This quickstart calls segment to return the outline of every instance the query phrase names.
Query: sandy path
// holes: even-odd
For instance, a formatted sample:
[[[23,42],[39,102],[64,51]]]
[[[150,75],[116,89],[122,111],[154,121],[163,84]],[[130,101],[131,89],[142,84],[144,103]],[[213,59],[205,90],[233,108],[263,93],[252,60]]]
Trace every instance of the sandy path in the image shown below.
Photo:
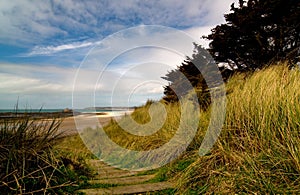
[[[166,181],[162,182],[148,182],[152,179],[155,178],[156,174],[138,175],[138,172],[131,171],[118,169],[108,165],[103,162],[99,160],[94,159],[87,161],[90,165],[92,169],[96,172],[93,179],[88,181],[88,183],[93,184],[98,184],[104,187],[96,187],[90,186],[93,188],[87,189],[83,189],[76,192],[81,192],[89,195],[96,194],[94,195],[107,194],[148,194],[155,191],[159,194],[163,194],[158,191],[167,189],[171,189],[175,187],[174,183]],[[104,184],[110,184],[117,185],[113,187],[109,187],[109,185],[106,188]]]

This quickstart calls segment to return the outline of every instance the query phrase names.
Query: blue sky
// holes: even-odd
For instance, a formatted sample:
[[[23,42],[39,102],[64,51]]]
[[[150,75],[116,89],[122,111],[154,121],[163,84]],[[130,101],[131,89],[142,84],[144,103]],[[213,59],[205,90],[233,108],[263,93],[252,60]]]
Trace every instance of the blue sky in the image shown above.
[[[83,59],[90,59],[86,56],[92,48],[99,47],[107,37],[113,37],[115,33],[137,26],[158,25],[169,27],[183,31],[192,37],[199,43],[207,47],[207,42],[200,39],[201,36],[209,33],[211,28],[220,23],[224,23],[223,13],[228,13],[232,0],[177,0],[147,1],[129,0],[119,1],[115,0],[85,1],[58,0],[46,1],[33,1],[1,0],[0,6],[0,109],[13,108],[19,98],[20,107],[39,108],[59,108],[72,107],[72,94],[79,67],[82,74],[83,81],[75,86],[77,94],[83,98],[75,107],[102,106],[109,106],[113,99],[113,106],[128,106],[139,105],[145,102],[148,98],[157,99],[162,96],[164,81],[159,78],[167,71],[179,65],[184,57],[161,48],[149,47],[143,47],[132,50],[116,57],[103,72],[97,72],[91,64],[83,63]],[[146,38],[159,41],[167,38],[154,33]],[[91,96],[85,98],[86,90],[94,90],[95,94],[94,101],[90,101]],[[90,77],[98,78],[100,74],[105,76],[97,84],[89,81]],[[116,48],[119,42],[112,41],[109,47]],[[176,44],[188,45],[192,48],[192,44],[181,41]],[[92,63],[94,67],[98,63]],[[130,38],[131,42],[136,40]],[[119,36],[116,40],[121,40]]]

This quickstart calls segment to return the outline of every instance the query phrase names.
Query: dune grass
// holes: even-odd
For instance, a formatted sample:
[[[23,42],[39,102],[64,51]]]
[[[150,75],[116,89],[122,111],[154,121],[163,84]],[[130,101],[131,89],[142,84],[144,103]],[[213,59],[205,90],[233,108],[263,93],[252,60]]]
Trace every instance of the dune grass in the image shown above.
[[[42,188],[47,189],[53,188],[53,181],[55,184],[55,175],[57,162],[55,162],[51,148],[59,135],[58,132],[58,127],[61,121],[53,120],[52,122],[42,121],[37,121],[25,115],[25,116],[16,118],[1,120],[0,125],[0,158],[1,156],[0,165],[0,188],[1,192],[14,193],[20,194],[33,191],[39,192],[43,192]]]
[[[286,64],[273,66],[250,74],[238,74],[232,77],[226,85],[227,97],[226,119],[220,136],[217,142],[209,153],[202,157],[197,156],[198,150],[209,123],[211,110],[201,111],[198,130],[196,136],[183,155],[179,159],[168,164],[157,170],[158,176],[153,180],[160,181],[171,179],[177,183],[177,194],[245,193],[250,194],[265,193],[269,194],[288,193],[300,194],[300,85],[299,81],[300,71],[296,69],[290,70]],[[165,104],[168,115],[164,124],[160,130],[151,136],[136,136],[126,132],[114,121],[104,129],[112,140],[124,147],[137,150],[147,150],[159,147],[166,143],[175,135],[180,119],[180,110],[178,104]],[[132,116],[139,124],[144,124],[150,121],[148,111],[151,104],[149,103],[142,107],[136,109]]]
[[[203,157],[199,157],[193,164],[189,166],[185,172],[178,175],[179,180],[178,185],[179,192],[188,194],[193,192],[198,193],[222,193],[273,194],[285,194],[287,193],[296,194],[300,193],[300,182],[299,184],[300,169],[300,72],[298,69],[290,70],[289,70],[285,64],[275,66],[262,70],[251,75],[239,74],[230,79],[226,87],[230,93],[227,97],[228,98],[226,119],[221,136],[210,154]]]
[[[200,111],[198,130],[193,140],[183,154],[179,158],[156,170],[152,170],[140,174],[154,173],[158,174],[151,182],[171,180],[177,183],[177,188],[171,193],[184,194],[242,193],[249,194],[300,194],[300,85],[299,81],[300,72],[297,68],[290,70],[286,64],[282,64],[249,74],[236,74],[226,83],[227,95],[226,119],[220,137],[210,152],[204,156],[198,156],[198,151],[210,121],[211,113],[210,108],[205,111]],[[35,190],[59,193],[67,192],[72,193],[77,189],[84,188],[90,172],[88,167],[85,163],[86,159],[96,158],[86,147],[78,135],[72,136],[62,139],[55,139],[57,123],[33,127],[28,119],[13,125],[15,130],[13,134],[9,134],[8,126],[13,126],[1,123],[1,146],[0,150],[1,160],[1,180],[0,188],[15,193],[22,193]],[[172,139],[178,129],[182,112],[178,103],[168,104],[161,101],[168,113],[162,126],[158,131],[148,136],[140,136],[131,134],[123,130],[117,122],[113,120],[104,129],[106,134],[116,143],[123,147],[140,151],[149,150],[161,147]],[[137,108],[131,116],[139,124],[147,124],[152,120],[148,112],[156,107],[150,108],[154,101],[149,101],[145,106]],[[76,187],[64,188],[62,186],[76,184]],[[55,190],[55,186],[61,186],[63,190]],[[50,132],[43,135],[35,132]],[[127,122],[126,116],[120,121]],[[157,120],[161,120],[165,118],[161,116]],[[11,140],[20,140],[15,143]],[[189,126],[183,126],[188,130]],[[39,128],[43,131],[35,131]]]
[[[106,133],[113,141],[121,146],[132,149],[137,150],[147,150],[156,148],[161,146],[170,140],[176,132],[179,123],[180,113],[180,109],[177,104],[167,106],[166,109],[169,114],[167,117],[163,127],[151,135],[149,136],[137,136],[127,132],[122,129],[118,123],[127,123],[127,117],[131,117],[139,125],[144,125],[150,122],[151,118],[149,114],[149,109],[152,103],[152,101],[145,104],[145,106],[138,108],[133,112],[131,116],[126,116],[117,123],[116,121],[112,121],[110,125],[103,127]],[[157,120],[160,120],[164,117],[156,115],[158,116]],[[126,128],[128,126],[125,124]]]
[[[87,169],[80,169],[83,167],[73,167],[80,164],[64,153],[62,149],[58,150],[57,145],[63,141],[62,132],[58,129],[62,121],[61,118],[42,119],[33,117],[30,113],[24,113],[21,117],[17,117],[2,119],[0,121],[0,194],[59,194],[70,193],[77,189],[80,182],[79,175],[87,175],[88,171],[84,172]]]

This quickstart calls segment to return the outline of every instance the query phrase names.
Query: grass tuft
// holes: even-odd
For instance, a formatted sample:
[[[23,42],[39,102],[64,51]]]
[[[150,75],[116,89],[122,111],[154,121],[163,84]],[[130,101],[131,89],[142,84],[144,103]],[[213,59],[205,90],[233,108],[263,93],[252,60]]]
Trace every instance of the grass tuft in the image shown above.
[[[62,136],[64,132],[60,131],[59,127],[62,121],[60,118],[39,118],[33,117],[30,113],[26,113],[21,116],[2,119],[0,121],[0,192],[7,194],[24,194],[43,193],[62,194],[66,192],[71,192],[78,187],[79,180],[84,180],[84,174],[78,174],[75,170],[68,167],[71,163],[74,167],[77,162],[69,161],[67,156],[58,155],[55,146],[62,140]]]

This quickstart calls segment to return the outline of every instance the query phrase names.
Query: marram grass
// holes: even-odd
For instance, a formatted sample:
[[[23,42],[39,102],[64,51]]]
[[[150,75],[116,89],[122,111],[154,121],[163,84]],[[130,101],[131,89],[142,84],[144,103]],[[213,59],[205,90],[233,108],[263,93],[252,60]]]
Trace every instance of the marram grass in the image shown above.
[[[285,63],[267,68],[251,74],[240,74],[233,76],[226,84],[227,94],[226,119],[221,134],[211,151],[203,157],[197,155],[201,142],[209,124],[212,110],[200,111],[198,131],[194,139],[185,152],[176,160],[171,162],[158,170],[157,180],[172,180],[177,183],[176,190],[178,194],[280,194],[300,194],[300,71],[296,68],[291,71]],[[179,104],[165,104],[165,108],[168,114],[162,127],[155,133],[149,136],[135,136],[125,131],[114,121],[104,128],[107,135],[116,143],[126,148],[140,151],[158,148],[169,141],[176,133],[180,120],[180,111]],[[149,112],[150,102],[144,106],[136,109],[132,116],[138,124],[147,124],[151,119]]]
[[[71,194],[83,184],[86,177],[91,172],[84,165],[85,158],[91,158],[92,155],[86,149],[78,136],[64,137],[62,131],[58,128],[63,120],[56,118],[52,118],[48,120],[34,118],[27,112],[23,117],[0,119],[0,194]],[[76,150],[78,148],[82,149],[80,151]]]
[[[258,194],[284,194],[288,193],[295,194],[300,194],[300,81],[300,71],[297,69],[289,70],[286,65],[279,65],[256,72],[249,76],[243,74],[237,75],[230,79],[226,87],[230,93],[227,97],[227,108],[226,121],[218,141],[215,145],[210,154],[203,157],[199,157],[197,161],[190,165],[184,173],[179,173],[178,190],[180,194],[199,193],[235,193]]]

